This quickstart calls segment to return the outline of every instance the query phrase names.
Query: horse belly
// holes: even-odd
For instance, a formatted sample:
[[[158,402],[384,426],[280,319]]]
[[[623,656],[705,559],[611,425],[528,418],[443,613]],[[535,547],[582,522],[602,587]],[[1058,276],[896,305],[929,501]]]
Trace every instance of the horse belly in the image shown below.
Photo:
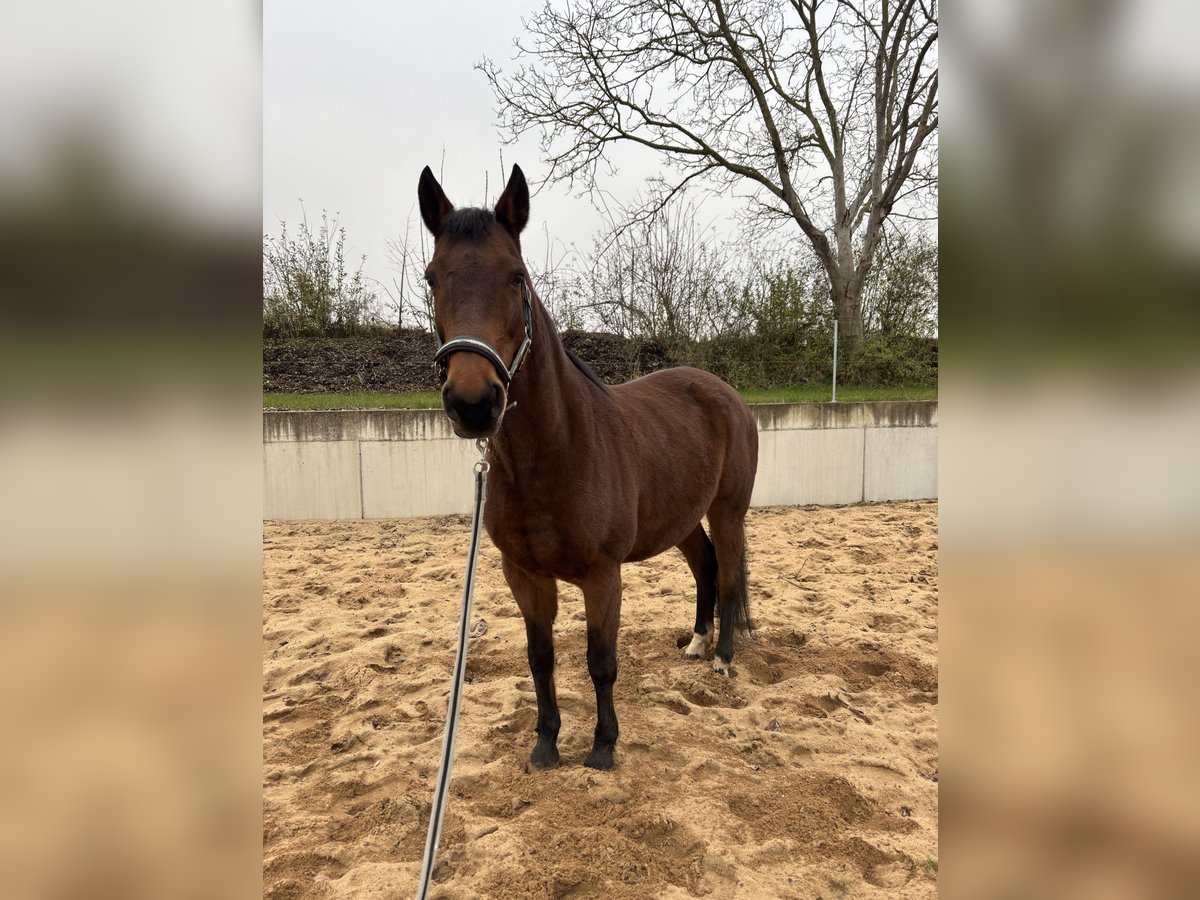
[[[625,561],[633,562],[650,558],[680,544],[698,525],[717,493],[719,472],[707,472],[702,469],[691,469],[689,476],[681,478],[677,471],[659,481],[648,492],[645,488],[639,501],[637,531],[633,546]]]

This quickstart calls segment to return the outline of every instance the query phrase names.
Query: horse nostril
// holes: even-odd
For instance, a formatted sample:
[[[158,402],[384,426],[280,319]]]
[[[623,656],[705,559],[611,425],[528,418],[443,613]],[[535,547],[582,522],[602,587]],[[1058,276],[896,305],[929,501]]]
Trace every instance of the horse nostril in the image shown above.
[[[458,398],[450,386],[446,384],[441,391],[442,403],[443,408],[451,420],[457,422],[459,418],[457,410]]]
[[[503,409],[503,389],[496,385],[489,385],[477,399],[470,399],[460,394],[448,385],[443,391],[443,405],[451,421],[474,433],[486,432],[494,427]]]

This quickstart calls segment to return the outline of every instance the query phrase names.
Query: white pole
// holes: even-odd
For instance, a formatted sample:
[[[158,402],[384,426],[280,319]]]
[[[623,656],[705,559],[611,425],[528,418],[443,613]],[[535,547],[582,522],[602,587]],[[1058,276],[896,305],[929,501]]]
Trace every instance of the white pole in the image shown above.
[[[831,402],[836,402],[837,376],[838,340],[838,323],[835,317],[833,324],[833,356],[832,379],[832,397]]]

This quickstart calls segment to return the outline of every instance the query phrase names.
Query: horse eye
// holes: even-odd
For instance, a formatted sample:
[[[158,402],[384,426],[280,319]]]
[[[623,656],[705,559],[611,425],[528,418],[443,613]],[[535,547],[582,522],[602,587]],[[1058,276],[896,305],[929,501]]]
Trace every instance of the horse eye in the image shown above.
[[[510,283],[515,285],[519,285],[523,283],[524,277],[522,273],[515,273],[510,279]]]
[[[428,286],[432,289],[436,287],[436,279],[431,275],[425,275],[425,280]]]

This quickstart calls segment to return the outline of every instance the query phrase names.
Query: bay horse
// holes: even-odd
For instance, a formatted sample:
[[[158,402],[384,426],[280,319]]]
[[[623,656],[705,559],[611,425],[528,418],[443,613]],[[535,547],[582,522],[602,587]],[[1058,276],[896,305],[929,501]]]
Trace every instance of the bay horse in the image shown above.
[[[756,473],[758,440],[755,420],[738,392],[711,373],[684,367],[662,370],[619,386],[608,386],[562,345],[552,320],[534,292],[521,252],[520,235],[529,218],[529,191],[523,172],[516,165],[493,211],[453,207],[428,166],[419,177],[419,212],[435,243],[425,274],[433,295],[443,407],[458,437],[488,439],[488,494],[483,525],[502,557],[502,571],[525,621],[529,665],[537,698],[536,742],[529,761],[537,769],[557,766],[560,717],[556,701],[553,627],[558,608],[557,579],[579,586],[585,603],[588,669],[596,692],[597,724],[585,767],[610,770],[619,728],[612,695],[617,673],[616,645],[622,600],[621,564],[651,558],[674,546],[681,550],[696,581],[696,618],[686,658],[703,659],[714,642],[714,610],[719,609],[720,628],[713,667],[728,677],[735,630],[749,631],[744,524]],[[711,540],[700,521],[707,515]]]

